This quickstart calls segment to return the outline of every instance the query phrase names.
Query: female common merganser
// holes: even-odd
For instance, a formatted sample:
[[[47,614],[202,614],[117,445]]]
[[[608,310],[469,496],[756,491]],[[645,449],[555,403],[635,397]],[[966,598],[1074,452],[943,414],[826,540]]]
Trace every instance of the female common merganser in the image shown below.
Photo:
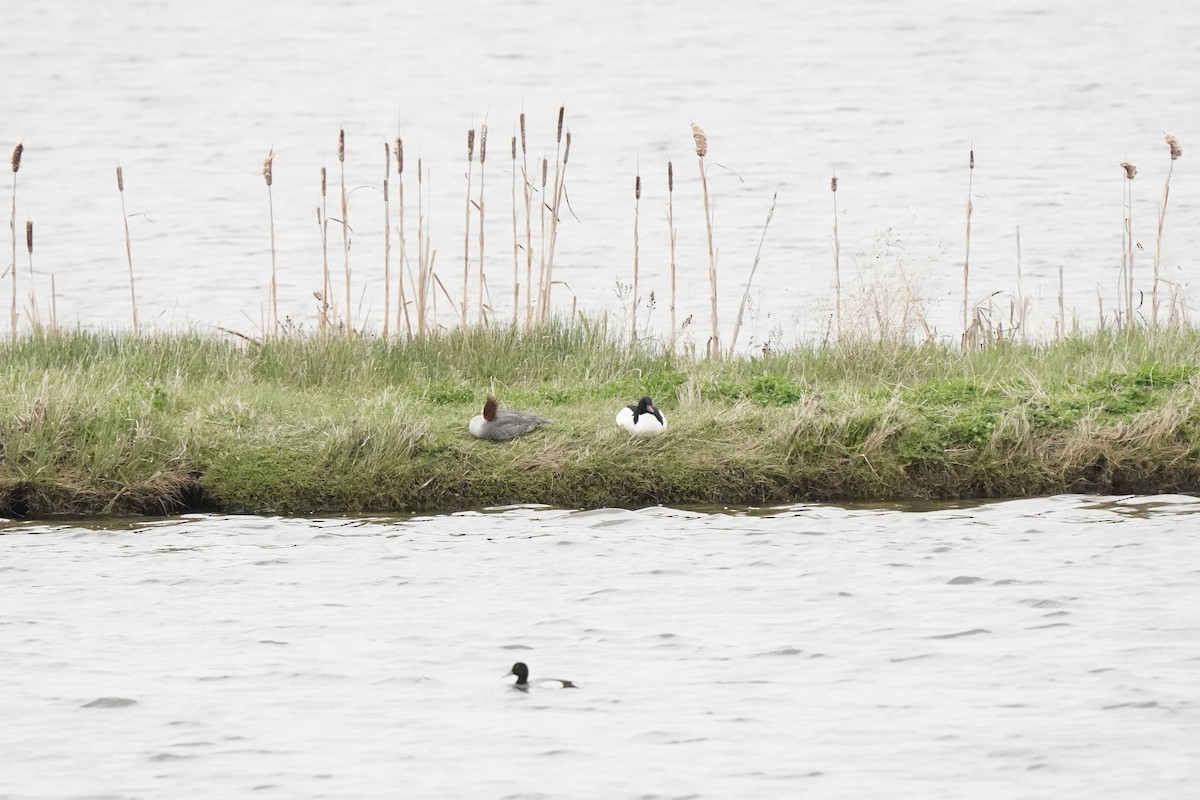
[[[529,673],[527,665],[522,662],[516,662],[505,676],[515,675],[517,679],[512,687],[521,691],[528,691],[531,685],[528,679]],[[544,678],[536,681],[532,684],[549,688],[578,688],[572,681],[552,678]]]
[[[668,427],[664,416],[659,409],[655,407],[649,396],[644,396],[636,403],[623,408],[618,412],[615,419],[618,426],[635,435],[650,436],[662,434]]]
[[[499,410],[496,398],[488,396],[481,414],[471,418],[469,425],[470,433],[478,438],[489,440],[508,440],[529,432],[542,425],[548,424],[552,421],[527,412]]]

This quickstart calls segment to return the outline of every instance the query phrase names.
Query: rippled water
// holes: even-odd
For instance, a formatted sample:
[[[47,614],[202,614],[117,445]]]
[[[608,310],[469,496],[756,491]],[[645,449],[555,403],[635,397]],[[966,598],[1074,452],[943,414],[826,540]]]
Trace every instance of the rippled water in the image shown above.
[[[1099,301],[1114,309],[1122,243],[1122,159],[1141,167],[1135,187],[1136,288],[1148,291],[1158,203],[1169,160],[1163,130],[1176,131],[1186,151],[1176,166],[1164,241],[1163,274],[1173,282],[1194,282],[1200,245],[1200,187],[1193,177],[1200,140],[1200,113],[1188,75],[1200,72],[1200,15],[1193,4],[1070,0],[1050,4],[1013,0],[949,6],[928,0],[849,0],[836,4],[666,2],[383,4],[362,1],[266,3],[214,0],[190,10],[154,0],[14,4],[4,15],[2,147],[25,142],[16,222],[35,221],[35,264],[44,309],[50,273],[55,273],[63,322],[127,324],[128,310],[124,241],[113,167],[123,164],[142,322],[159,326],[219,323],[250,331],[259,323],[270,267],[262,155],[274,146],[274,198],[282,313],[312,324],[320,282],[318,168],[327,165],[336,181],[336,130],[346,127],[355,318],[377,326],[381,309],[383,142],[406,138],[410,243],[415,233],[415,161],[423,158],[438,272],[456,298],[462,275],[465,133],[486,121],[492,130],[487,165],[488,281],[501,318],[509,307],[512,256],[509,143],[519,111],[529,112],[530,159],[554,158],[554,116],[564,101],[573,142],[556,273],[591,311],[620,310],[614,283],[631,281],[634,175],[642,174],[640,289],[658,299],[648,325],[661,331],[667,323],[666,161],[675,159],[681,318],[696,315],[688,332],[704,342],[708,315],[707,256],[690,122],[708,129],[720,268],[722,328],[728,334],[775,188],[780,204],[765,243],[742,343],[824,332],[832,304],[830,175],[839,174],[840,235],[849,296],[861,280],[898,291],[898,270],[917,284],[942,335],[957,336],[969,153],[974,148],[971,302],[992,296],[1003,307],[1015,289],[1018,225],[1026,292],[1041,299],[1040,325],[1057,311],[1058,266],[1066,268],[1067,307],[1094,321]],[[333,267],[341,269],[340,229],[333,226]],[[334,190],[329,215],[341,218]]]
[[[1200,501],[1192,497],[1057,498],[919,511],[809,505],[747,513],[526,509],[406,519],[313,520],[199,516],[105,528],[12,524],[0,538],[0,766],[0,797],[589,797],[938,797],[1184,798],[1200,790],[1200,617]],[[539,675],[573,678],[579,690],[513,692],[501,676],[518,659]]]

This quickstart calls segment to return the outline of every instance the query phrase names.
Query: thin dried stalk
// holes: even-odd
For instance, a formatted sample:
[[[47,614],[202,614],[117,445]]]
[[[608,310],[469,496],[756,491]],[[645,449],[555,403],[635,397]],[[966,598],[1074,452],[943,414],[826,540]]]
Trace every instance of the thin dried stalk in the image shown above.
[[[1124,221],[1123,242],[1124,246],[1123,261],[1123,290],[1125,297],[1125,325],[1132,331],[1135,327],[1133,293],[1134,240],[1132,229],[1132,184],[1137,172],[1136,166],[1124,160],[1120,165],[1123,169],[1125,175],[1124,190]]]
[[[132,327],[135,336],[139,336],[139,329],[134,274],[132,263],[131,248],[131,240],[124,198],[124,184],[122,167],[118,165],[116,169],[117,181],[121,202],[129,277]]]
[[[459,315],[461,324],[466,325],[469,293],[470,255],[470,232],[472,197],[472,182],[474,155],[475,130],[471,128],[467,135],[467,149],[468,159],[466,201],[464,207],[465,222],[463,258],[463,278],[462,295]]]
[[[388,143],[384,141],[383,146],[385,157],[385,170],[382,189],[383,190],[384,228],[385,235],[384,260],[384,302],[382,336],[385,341],[389,339],[390,309],[391,290],[390,286],[391,240],[390,195],[389,187],[390,163],[391,154]]]
[[[26,221],[26,240],[27,248],[30,286],[29,295],[29,302],[31,325],[35,331],[39,331],[41,327],[40,313],[38,307],[36,293],[36,285],[33,261],[33,224],[31,220]]]
[[[480,173],[479,196],[477,204],[479,216],[479,257],[478,280],[479,284],[478,295],[478,324],[482,326],[485,322],[485,302],[486,286],[484,262],[485,218],[484,192],[487,136],[487,124],[482,124],[480,128],[479,153]]]
[[[668,349],[672,354],[675,350],[677,328],[676,317],[676,305],[677,301],[676,286],[676,230],[673,220],[673,190],[674,182],[672,161],[668,161],[667,173],[668,179],[668,204],[667,209],[669,233],[671,294],[670,305],[670,329]]]
[[[566,106],[559,106],[556,140],[557,145],[555,178],[552,204],[550,208],[549,239],[546,258],[544,278],[541,287],[541,304],[539,321],[544,323],[549,319],[551,311],[551,295],[553,282],[553,267],[563,189],[571,142],[571,132],[566,133],[564,143],[563,132],[563,124]]]
[[[18,286],[16,256],[17,239],[16,228],[16,198],[17,178],[24,148],[23,143],[18,143],[13,150],[10,163],[13,175],[12,182],[12,201],[10,221],[11,243],[11,261],[8,269],[11,280],[11,299],[10,314],[11,336],[15,341],[18,331]]]
[[[275,233],[273,219],[273,197],[272,193],[273,173],[273,149],[272,147],[263,159],[263,176],[268,192],[271,264],[271,273],[269,297],[271,310],[270,329],[267,336],[272,338],[278,331],[279,321],[277,300],[276,255]]]
[[[518,208],[516,188],[517,168],[516,154],[517,140],[515,135],[511,140],[512,181],[511,190],[512,212],[513,252],[513,328],[517,328],[519,320],[520,300],[518,220]]]
[[[631,304],[631,329],[630,344],[635,348],[637,339],[637,317],[639,302],[639,217],[641,189],[641,180],[640,174],[635,177],[635,217],[633,231],[633,274]]]
[[[398,204],[398,231],[400,247],[398,282],[398,303],[396,315],[396,323],[397,335],[399,334],[402,314],[407,339],[412,340],[412,327],[404,281],[404,277],[408,263],[405,232],[404,191],[403,175],[404,171],[404,154],[402,138],[397,137],[394,143],[394,154],[397,162]],[[410,283],[412,283],[411,269],[408,270]]]
[[[708,352],[711,357],[719,357],[721,353],[718,314],[717,269],[713,233],[713,222],[710,197],[707,185],[705,158],[708,151],[707,137],[700,126],[693,122],[692,129],[699,165],[707,235],[708,257],[708,269],[710,289],[710,312],[711,334],[708,346]]]
[[[526,121],[524,111],[520,116],[520,131],[522,162],[521,171],[522,175],[525,224],[526,261],[525,284],[526,308],[525,318],[526,330],[532,326],[532,262],[533,258],[532,247],[532,235],[531,208],[533,188],[529,181],[527,169]]]
[[[1164,181],[1163,198],[1159,208],[1154,263],[1154,268],[1151,307],[1152,325],[1157,326],[1158,322],[1159,300],[1160,268],[1162,246],[1162,241],[1166,212],[1169,198],[1170,182],[1173,173],[1174,163],[1182,154],[1182,148],[1178,140],[1173,133],[1167,132],[1164,137],[1169,149],[1171,160],[1168,172]]]
[[[343,236],[344,275],[345,287],[345,314],[344,325],[347,338],[353,338],[354,332],[352,306],[350,252],[348,213],[348,193],[346,188],[344,163],[345,159],[345,136],[344,129],[339,129],[338,146],[338,156],[340,171],[340,195],[342,232]]]
[[[965,253],[963,271],[963,292],[962,321],[964,333],[964,343],[969,321],[968,317],[969,309],[969,264],[972,214],[973,210],[972,190],[973,182],[973,172],[975,164],[973,148],[969,156],[969,168],[968,195],[966,203],[966,230]]]
[[[319,297],[320,303],[320,313],[319,320],[320,332],[322,336],[327,335],[331,327],[330,313],[331,307],[331,277],[328,259],[328,245],[327,228],[328,224],[327,209],[327,174],[326,167],[322,166],[320,173],[320,184],[321,204],[317,210],[318,220],[321,236],[322,258],[322,290]]]
[[[833,254],[834,266],[836,330],[838,341],[842,339],[842,313],[841,292],[839,223],[837,201],[838,178],[835,173],[830,180],[831,192],[833,196]]]
[[[765,236],[775,212],[777,201],[778,189],[776,189],[764,225],[754,260],[739,307],[732,334],[729,351],[732,356],[735,349],[744,311],[748,302],[752,282],[761,258],[761,251],[765,240]]]

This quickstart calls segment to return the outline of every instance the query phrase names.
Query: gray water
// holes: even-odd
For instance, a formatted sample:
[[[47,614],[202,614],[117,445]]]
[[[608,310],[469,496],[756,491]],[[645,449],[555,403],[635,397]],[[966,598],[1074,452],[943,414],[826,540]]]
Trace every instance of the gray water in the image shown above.
[[[281,519],[199,516],[110,527],[12,524],[0,536],[0,798],[271,797],[640,797],[1191,798],[1200,790],[1200,589],[1200,500],[1174,496],[1130,498],[1063,497],[914,511],[810,505],[742,512],[517,509],[408,519]],[[576,690],[513,691],[502,676],[519,659],[539,675],[573,679]]]
[[[252,333],[260,326],[271,262],[262,155],[274,147],[274,206],[282,314],[311,327],[321,282],[318,171],[325,164],[337,185],[336,131],[346,128],[355,323],[374,328],[382,320],[383,143],[404,136],[410,253],[416,226],[416,161],[427,170],[425,205],[439,274],[456,299],[462,282],[466,130],[488,122],[486,267],[498,318],[510,310],[512,263],[509,140],[522,109],[529,114],[530,159],[554,158],[556,109],[564,102],[573,142],[566,189],[570,204],[558,240],[556,304],[621,315],[629,308],[616,284],[632,280],[635,174],[641,175],[641,327],[663,332],[668,324],[666,161],[675,161],[681,321],[695,315],[684,333],[702,346],[708,331],[707,254],[690,122],[706,128],[715,210],[723,336],[728,337],[775,189],[780,203],[765,240],[741,342],[780,344],[826,332],[833,303],[831,174],[836,173],[847,309],[872,307],[855,298],[871,292],[925,311],[940,337],[958,337],[969,151],[974,149],[971,303],[991,300],[1000,319],[1017,291],[1018,226],[1024,294],[1038,299],[1028,330],[1045,331],[1057,310],[1058,268],[1065,269],[1066,306],[1087,326],[1118,306],[1124,159],[1140,166],[1134,190],[1135,286],[1148,293],[1163,182],[1170,162],[1162,132],[1175,131],[1185,150],[1175,169],[1161,255],[1164,277],[1183,286],[1194,283],[1200,249],[1200,187],[1194,178],[1200,119],[1191,75],[1200,74],[1200,11],[1194,3],[1085,0],[943,4],[926,0],[849,0],[840,3],[716,2],[499,3],[249,2],[217,0],[190,6],[148,0],[66,1],[6,7],[0,56],[0,146],[26,145],[18,188],[17,226],[35,222],[34,268],[43,314],[54,274],[63,324],[129,325],[123,224],[113,168],[122,163],[142,323],[161,328],[226,326]],[[341,231],[330,227],[335,275],[341,278]],[[29,265],[22,245],[17,259],[25,297]],[[441,297],[441,323],[455,323]],[[329,215],[341,217],[334,187]]]

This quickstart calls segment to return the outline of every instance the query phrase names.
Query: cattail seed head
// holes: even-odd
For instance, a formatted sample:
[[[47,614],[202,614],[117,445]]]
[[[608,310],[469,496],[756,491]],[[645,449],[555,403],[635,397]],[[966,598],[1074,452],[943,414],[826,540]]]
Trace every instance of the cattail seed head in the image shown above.
[[[1127,180],[1132,180],[1136,177],[1137,169],[1135,165],[1126,161],[1121,161],[1120,166],[1125,170],[1125,176]]]
[[[23,143],[18,143],[13,150],[11,158],[11,166],[13,174],[19,171],[22,156],[24,148]]]
[[[394,144],[394,153],[397,164],[397,174],[402,176],[404,163],[404,152],[402,140],[401,138],[397,137]]]
[[[527,152],[526,147],[526,116],[524,112],[522,112],[519,118],[521,148],[521,152],[524,154]]]
[[[698,156],[702,158],[706,156],[708,151],[708,146],[706,134],[699,125],[692,123],[692,129],[695,145],[695,150]]]
[[[475,137],[475,130],[472,129],[468,131],[467,139],[468,159],[469,162],[473,162]]]
[[[543,158],[542,165],[542,174],[541,185],[544,191],[547,182],[548,166],[548,160],[545,158]]]
[[[975,162],[973,149],[971,149],[969,153],[969,170],[974,170]]]
[[[1178,140],[1174,134],[1168,131],[1165,135],[1165,140],[1170,149],[1170,155],[1172,160],[1177,160],[1182,154],[1182,148]]]
[[[673,176],[673,165],[671,161],[668,161],[668,188],[669,192],[673,192],[673,185],[674,181]]]
[[[567,163],[569,158],[569,154],[571,145],[571,133],[568,131],[566,134],[565,145],[563,157],[563,162],[564,168]]]
[[[556,142],[562,142],[563,125],[565,110],[565,106],[561,106],[558,113],[557,124]]]
[[[273,180],[273,160],[274,156],[272,147],[264,157],[262,171],[265,182],[267,187],[271,187]]]
[[[485,161],[486,157],[487,129],[487,125],[485,124],[481,126],[480,133],[480,164],[483,165]]]
[[[386,181],[386,176],[390,173],[391,159],[391,150],[386,140],[383,144],[385,155],[385,183]]]
[[[33,248],[33,224],[31,220],[27,220],[26,227],[26,238],[28,253],[32,256]]]
[[[517,140],[516,136],[513,136],[511,146],[511,159],[515,162],[516,158],[516,154]]]
[[[838,183],[838,179],[836,175],[832,175],[830,184],[831,188],[831,191],[835,193],[837,192]]]
[[[640,175],[635,177],[635,199],[640,200],[641,190],[641,180]]]
[[[123,172],[122,167],[118,165],[116,168],[117,185],[118,185],[119,192],[123,192],[124,188],[123,176]]]
[[[324,166],[320,170],[320,189],[322,197],[326,197],[327,179],[327,172]]]
[[[338,154],[338,159],[340,163],[344,163],[345,155],[345,134],[344,129],[339,129],[337,152]]]

